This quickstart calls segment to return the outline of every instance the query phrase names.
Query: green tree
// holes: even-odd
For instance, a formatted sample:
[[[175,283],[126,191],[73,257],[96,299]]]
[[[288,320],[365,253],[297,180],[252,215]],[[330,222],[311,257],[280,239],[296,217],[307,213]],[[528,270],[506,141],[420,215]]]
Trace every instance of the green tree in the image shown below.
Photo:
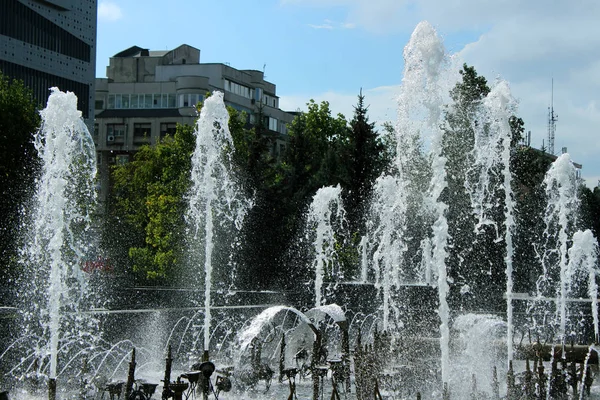
[[[340,143],[348,137],[347,123],[343,115],[332,116],[328,102],[318,104],[312,100],[307,104],[308,111],[297,115],[288,128],[288,144],[285,152],[278,163],[264,163],[270,159],[263,156],[260,177],[257,181],[255,203],[247,218],[248,228],[245,235],[245,246],[243,254],[244,270],[241,285],[256,287],[271,287],[275,285],[286,288],[293,287],[300,279],[305,281],[311,276],[305,267],[309,261],[299,239],[301,231],[304,227],[303,219],[310,200],[320,187],[339,184],[341,180]],[[256,276],[262,277],[257,281]]]
[[[545,228],[543,220],[543,215],[546,205],[546,198],[543,183],[545,175],[551,165],[553,160],[551,156],[544,152],[527,146],[517,146],[511,161],[511,168],[513,176],[513,190],[515,198],[515,228],[513,240],[514,244],[513,271],[514,288],[515,292],[532,293],[535,289],[537,280],[541,273],[541,266],[536,255]]]
[[[447,189],[443,195],[448,208],[447,217],[449,228],[448,256],[447,261],[450,279],[454,282],[450,297],[454,307],[477,307],[481,305],[481,295],[489,295],[484,291],[486,281],[490,279],[489,275],[497,271],[493,264],[499,257],[500,245],[489,247],[486,252],[477,254],[477,250],[481,243],[490,243],[489,237],[496,232],[490,232],[487,225],[478,235],[473,231],[476,222],[469,195],[466,188],[474,177],[470,175],[474,161],[473,152],[475,141],[475,132],[473,126],[484,122],[477,119],[482,101],[490,91],[485,78],[478,75],[474,68],[464,64],[460,72],[462,78],[449,93],[454,103],[446,111],[443,141],[443,155],[447,158],[446,169]],[[467,287],[470,294],[463,296]]]
[[[143,278],[160,283],[176,283],[178,276],[178,268],[182,261],[182,249],[185,226],[184,216],[187,205],[186,195],[190,185],[191,156],[195,147],[195,138],[192,127],[179,125],[174,137],[168,136],[155,146],[145,145],[136,153],[132,162],[116,166],[112,174],[115,211],[123,225],[131,231],[131,237],[137,238],[128,249],[134,271]]]
[[[598,185],[591,190],[584,185],[581,185],[579,196],[581,203],[581,219],[582,221],[580,229],[591,229],[599,242],[600,242],[600,188]]]
[[[375,129],[375,123],[370,122],[367,114],[368,108],[364,103],[365,97],[361,90],[358,96],[358,101],[354,109],[353,118],[350,122],[350,129],[347,140],[343,145],[340,163],[345,166],[342,178],[342,185],[345,190],[345,207],[350,224],[351,232],[363,235],[367,208],[371,197],[375,179],[380,176],[384,168],[389,164],[390,160],[386,158],[385,145]]]
[[[239,173],[245,181],[244,185],[247,189],[249,196],[252,195],[254,190],[261,187],[273,170],[276,162],[270,151],[275,139],[272,133],[265,127],[262,107],[259,108],[255,118],[257,122],[253,127],[248,124],[248,115],[244,112],[240,112],[228,106],[228,110],[230,118],[229,127],[233,140],[234,146],[233,159]]]
[[[298,200],[304,202],[320,188],[324,186],[334,186],[341,182],[342,169],[340,163],[340,151],[348,140],[349,134],[346,118],[342,114],[332,117],[328,102],[324,101],[320,105],[312,100],[307,104],[308,112],[299,114],[288,127],[289,145],[283,158],[284,168],[287,183],[293,186]]]
[[[148,145],[142,147],[135,153],[133,161],[116,167],[112,172],[112,196],[109,202],[107,230],[104,236],[104,244],[112,251],[112,258],[118,260],[124,272],[131,270],[135,279],[144,283],[163,284],[177,284],[183,282],[182,270],[186,257],[185,251],[187,196],[190,186],[191,159],[197,141],[192,126],[178,125],[174,136],[168,136],[154,146]],[[230,132],[232,136],[234,148],[225,150],[231,152],[236,175],[245,175],[249,185],[269,158],[262,153],[268,148],[256,129],[247,129],[247,115],[228,106]],[[198,112],[203,107],[200,102]]]
[[[0,191],[2,200],[0,207],[0,275],[7,271],[8,265],[16,255],[17,247],[17,235],[21,222],[21,208],[26,200],[33,195],[35,173],[39,165],[36,152],[33,143],[33,135],[39,127],[40,121],[37,103],[34,99],[32,92],[20,81],[12,80],[0,72]]]

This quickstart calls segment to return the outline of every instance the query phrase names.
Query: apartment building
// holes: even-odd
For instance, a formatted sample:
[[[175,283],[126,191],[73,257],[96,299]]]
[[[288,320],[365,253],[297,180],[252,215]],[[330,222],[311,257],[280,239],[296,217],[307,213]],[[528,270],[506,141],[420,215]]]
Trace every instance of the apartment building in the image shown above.
[[[108,165],[128,162],[139,147],[145,144],[155,144],[167,134],[174,134],[177,123],[193,125],[197,117],[196,104],[202,102],[207,92],[223,91],[225,104],[248,114],[248,124],[255,124],[260,109],[264,124],[274,137],[273,154],[278,155],[285,147],[286,124],[292,121],[294,114],[281,111],[275,85],[265,80],[263,72],[255,70],[239,70],[222,63],[200,63],[200,49],[184,44],[172,50],[154,51],[135,46],[124,50],[110,58],[106,78],[96,78],[94,141],[96,145],[103,189],[108,187]],[[102,193],[101,198],[105,197],[106,193]]]

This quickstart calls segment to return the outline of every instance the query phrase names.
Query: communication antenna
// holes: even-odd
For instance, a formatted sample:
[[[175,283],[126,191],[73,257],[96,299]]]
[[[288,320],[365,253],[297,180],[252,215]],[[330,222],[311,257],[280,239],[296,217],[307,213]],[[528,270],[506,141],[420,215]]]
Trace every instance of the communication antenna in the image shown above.
[[[548,117],[548,153],[554,155],[554,144],[556,124],[558,117],[554,112],[553,105],[553,78],[552,80],[551,104],[549,108]]]

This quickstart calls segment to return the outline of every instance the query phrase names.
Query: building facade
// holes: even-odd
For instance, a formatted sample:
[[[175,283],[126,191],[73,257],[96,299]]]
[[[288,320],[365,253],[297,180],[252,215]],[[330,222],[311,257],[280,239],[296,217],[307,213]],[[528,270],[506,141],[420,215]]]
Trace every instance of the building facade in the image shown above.
[[[101,199],[105,199],[108,186],[108,171],[111,164],[129,162],[135,151],[145,144],[155,144],[166,135],[174,133],[177,124],[193,125],[198,117],[196,109],[197,102],[202,102],[207,92],[222,91],[226,105],[247,113],[249,124],[256,124],[257,114],[262,116],[264,125],[275,138],[272,153],[277,156],[285,147],[286,124],[292,121],[295,116],[280,109],[275,85],[264,80],[264,72],[255,70],[239,70],[222,63],[200,63],[200,50],[185,44],[170,51],[153,51],[134,46],[111,57],[107,69],[107,78],[96,79],[94,140],[98,154],[98,163],[101,174]]]
[[[78,107],[90,129],[93,125],[93,103],[95,80],[97,16],[97,0],[0,0],[0,71],[7,76],[22,80],[33,92],[36,99],[45,107],[50,92],[49,88],[56,86],[61,90],[74,92],[78,98]]]

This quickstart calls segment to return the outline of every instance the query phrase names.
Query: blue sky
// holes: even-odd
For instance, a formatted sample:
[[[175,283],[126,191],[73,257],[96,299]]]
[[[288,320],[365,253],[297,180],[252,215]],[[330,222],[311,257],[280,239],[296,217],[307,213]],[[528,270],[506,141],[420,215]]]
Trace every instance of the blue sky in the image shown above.
[[[595,186],[600,179],[600,27],[600,2],[593,0],[262,0],[173,0],[169,1],[99,0],[97,50],[97,77],[104,77],[109,57],[135,44],[153,50],[171,49],[185,43],[201,49],[201,62],[227,62],[240,69],[264,69],[268,80],[276,84],[282,108],[290,110],[303,109],[309,99],[329,101],[334,112],[340,112],[350,119],[358,92],[362,88],[370,108],[371,121],[394,120],[396,115],[396,96],[402,77],[404,47],[417,23],[427,19],[443,38],[446,50],[473,66],[492,83],[498,76],[510,82],[512,92],[519,102],[519,114],[532,134],[532,145],[539,148],[547,135],[547,114],[551,96],[551,82],[554,78],[554,107],[558,117],[554,152],[566,147],[574,160],[583,164],[582,174],[589,186]]]

